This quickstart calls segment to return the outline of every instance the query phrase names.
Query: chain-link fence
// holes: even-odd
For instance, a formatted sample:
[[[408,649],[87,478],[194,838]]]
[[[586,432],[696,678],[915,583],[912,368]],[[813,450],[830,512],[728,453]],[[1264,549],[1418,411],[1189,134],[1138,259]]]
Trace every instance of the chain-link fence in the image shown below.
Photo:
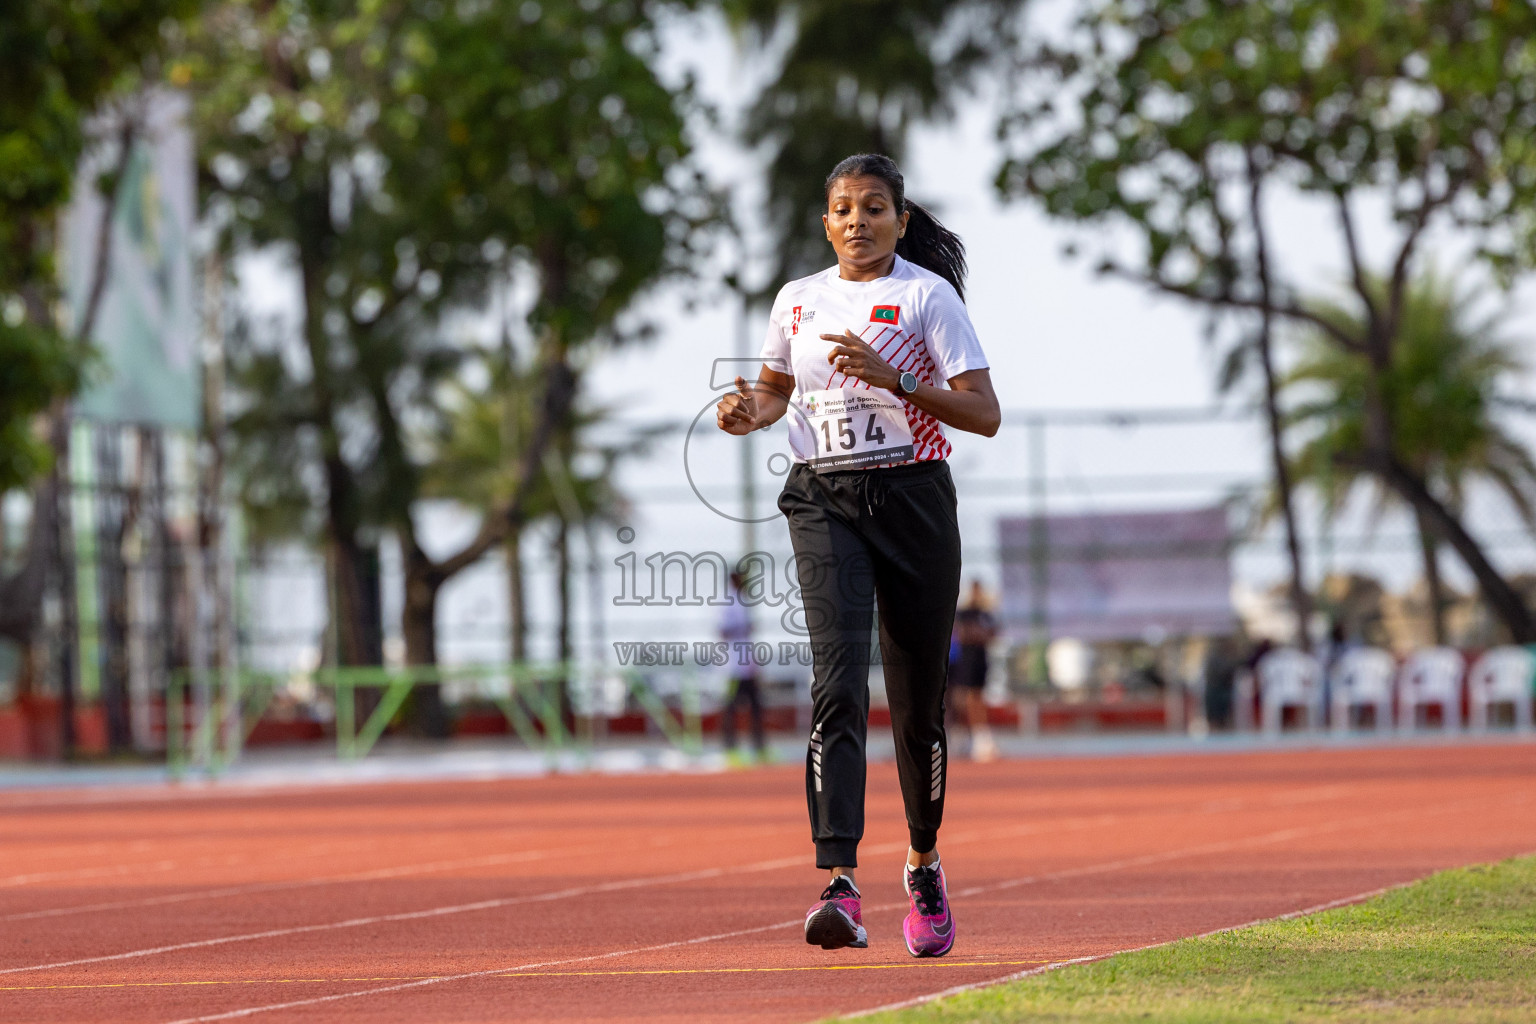
[[[1002,706],[1018,697],[1128,700],[1195,685],[1215,636],[1284,640],[1296,631],[1285,596],[1286,562],[1262,457],[1263,422],[1241,410],[1011,412],[996,440],[958,438],[951,464],[958,486],[966,577],[983,582],[1001,619],[988,695]],[[186,435],[82,422],[72,436],[70,495],[59,503],[62,542],[49,566],[38,628],[29,642],[0,651],[0,707],[29,716],[11,750],[54,755],[65,748],[164,751],[169,702],[210,749],[238,750],[257,718],[309,724],[272,734],[295,739],[338,736],[335,623],[326,558],[298,541],[256,550],[242,542],[239,518],[207,494],[207,451]],[[702,415],[677,424],[609,424],[609,431],[653,430],[661,440],[620,469],[616,481],[629,504],[621,520],[573,524],[565,559],[557,558],[550,521],[530,523],[519,542],[527,660],[566,682],[562,719],[632,715],[680,725],[694,709],[704,723],[729,689],[734,657],[722,657],[721,613],[731,569],[748,568],[753,636],[744,656],[756,662],[774,705],[807,703],[811,652],[798,622],[796,576],[787,536],[772,501],[789,462],[772,433],[745,442],[698,428]],[[1410,517],[1365,492],[1340,514],[1329,518],[1305,491],[1299,501],[1308,586],[1318,598],[1318,637],[1336,620],[1361,640],[1401,648],[1419,645],[1428,625],[1421,548]],[[516,743],[552,729],[514,680],[534,677],[513,664],[508,563],[498,552],[446,586],[437,609],[442,695],[462,716],[484,707]],[[1516,511],[1474,487],[1466,519],[1497,565],[1519,582],[1536,563],[1536,544]],[[386,533],[377,546],[377,601],[386,673],[367,686],[386,694],[403,672],[400,554]],[[1476,646],[1498,641],[1498,629],[1449,551],[1441,556],[1451,590],[1449,618],[1456,642]],[[14,499],[5,506],[5,564],[13,571],[25,561],[35,509]],[[396,688],[397,700],[346,702],[352,737],[370,721],[381,731],[408,712],[409,693]],[[422,508],[419,528],[430,544],[474,529],[474,515],[445,503]],[[520,702],[532,732],[496,702]],[[877,663],[871,683],[877,708],[883,692]]]

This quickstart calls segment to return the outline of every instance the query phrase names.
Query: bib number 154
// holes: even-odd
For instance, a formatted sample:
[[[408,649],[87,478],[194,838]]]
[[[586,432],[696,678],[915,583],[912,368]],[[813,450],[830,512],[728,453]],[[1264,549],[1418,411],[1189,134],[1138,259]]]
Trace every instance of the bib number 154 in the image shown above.
[[[914,449],[912,435],[902,404],[889,392],[860,388],[843,388],[812,392],[801,397],[801,406],[813,434],[817,450],[811,464],[814,470],[823,471],[884,465],[911,461]]]
[[[832,423],[825,419],[821,421],[822,446],[824,455],[834,453],[834,444],[843,451],[850,451],[857,447],[859,439],[853,427],[854,417],[839,417],[836,422],[837,437],[834,442]],[[871,412],[866,418],[867,422],[863,434],[863,439],[877,446],[884,445],[886,438],[884,427],[879,425],[877,416]]]

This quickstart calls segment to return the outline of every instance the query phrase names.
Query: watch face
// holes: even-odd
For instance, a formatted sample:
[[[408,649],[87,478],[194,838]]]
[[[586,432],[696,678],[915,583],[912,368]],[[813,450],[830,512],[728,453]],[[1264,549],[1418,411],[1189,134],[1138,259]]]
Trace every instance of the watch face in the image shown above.
[[[908,394],[915,392],[917,385],[917,379],[914,373],[907,371],[902,374],[899,380],[899,386],[902,392]]]

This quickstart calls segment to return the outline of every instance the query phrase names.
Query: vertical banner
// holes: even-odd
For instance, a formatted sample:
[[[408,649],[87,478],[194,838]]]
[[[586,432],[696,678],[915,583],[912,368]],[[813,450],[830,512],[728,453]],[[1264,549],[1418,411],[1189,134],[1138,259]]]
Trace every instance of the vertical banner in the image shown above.
[[[158,91],[128,102],[141,105],[113,211],[104,291],[91,336],[102,358],[95,375],[74,406],[78,416],[101,421],[156,426],[195,431],[200,413],[197,349],[199,319],[195,292],[191,240],[195,214],[195,162],[193,140],[186,123],[188,100],[180,94]],[[79,170],[67,224],[66,294],[76,323],[80,323],[96,276],[101,219],[106,201],[97,188],[97,177],[117,166],[120,122],[105,118],[91,129],[98,142]]]

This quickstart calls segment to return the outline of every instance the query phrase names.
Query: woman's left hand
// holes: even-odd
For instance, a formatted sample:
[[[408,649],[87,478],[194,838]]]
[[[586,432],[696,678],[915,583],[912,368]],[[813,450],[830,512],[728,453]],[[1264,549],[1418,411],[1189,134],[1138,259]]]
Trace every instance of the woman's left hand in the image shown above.
[[[828,360],[836,372],[861,380],[873,387],[894,391],[899,387],[900,373],[869,345],[849,330],[840,335],[822,333],[821,338],[835,343],[828,355]]]

